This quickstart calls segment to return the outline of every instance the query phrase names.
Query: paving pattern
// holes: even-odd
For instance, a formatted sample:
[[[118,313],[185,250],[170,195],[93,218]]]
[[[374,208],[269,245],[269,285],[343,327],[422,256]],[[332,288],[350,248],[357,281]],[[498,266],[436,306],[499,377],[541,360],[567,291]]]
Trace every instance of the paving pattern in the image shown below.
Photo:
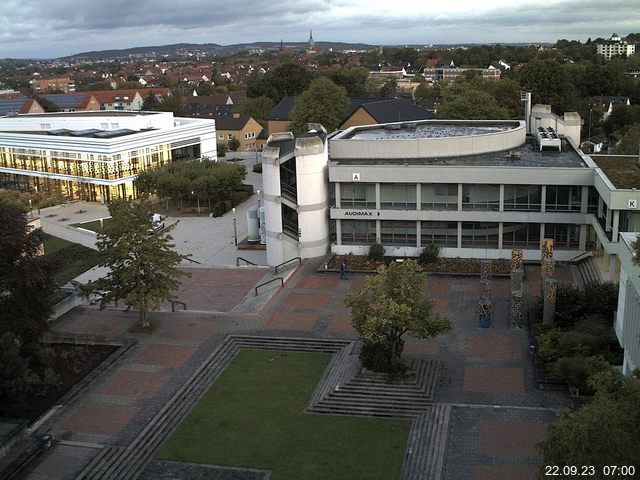
[[[31,467],[27,477],[42,480],[76,478],[82,470],[124,455],[133,460],[141,449],[148,460],[158,444],[141,444],[139,439],[148,434],[151,422],[167,413],[167,405],[180,396],[230,335],[257,335],[350,342],[357,339],[342,299],[346,293],[359,291],[366,283],[366,275],[351,274],[347,280],[340,280],[337,273],[316,273],[320,260],[305,261],[280,289],[262,299],[252,314],[237,312],[233,307],[250,296],[252,288],[266,275],[263,269],[195,269],[208,290],[215,289],[215,294],[194,294],[190,304],[198,306],[198,310],[155,312],[149,316],[160,325],[152,334],[132,334],[127,330],[138,321],[135,313],[113,308],[101,311],[91,306],[78,307],[57,321],[52,329],[62,333],[112,336],[138,341],[137,345],[43,427],[60,441]],[[453,330],[445,336],[426,340],[407,338],[405,352],[419,361],[439,363],[439,375],[431,405],[414,422],[402,479],[468,480],[533,478],[540,459],[534,445],[546,437],[548,424],[556,418],[558,410],[569,403],[564,393],[536,389],[526,330],[511,330],[508,315],[508,279],[493,278],[491,291],[493,306],[491,329],[480,329],[477,316],[479,277],[431,276],[424,290],[435,300],[436,310],[452,319]],[[539,272],[528,266],[525,281],[529,299],[539,286]],[[558,266],[557,277],[571,281],[570,270]],[[112,471],[112,478],[131,478]],[[142,471],[136,463],[135,475]]]

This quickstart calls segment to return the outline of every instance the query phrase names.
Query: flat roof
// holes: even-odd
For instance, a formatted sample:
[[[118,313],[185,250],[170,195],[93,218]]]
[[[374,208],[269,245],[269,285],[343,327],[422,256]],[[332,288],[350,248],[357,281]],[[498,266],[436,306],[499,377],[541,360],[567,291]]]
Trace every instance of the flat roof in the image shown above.
[[[4,131],[0,130],[0,133],[37,135],[42,136],[73,137],[96,138],[114,138],[139,133],[149,132],[156,129],[151,128],[138,131],[124,128],[123,129],[109,130],[93,129],[77,130],[75,131],[63,128],[63,129],[46,130],[38,131]]]
[[[533,143],[531,139],[527,139],[526,143],[517,148],[495,152],[484,153],[475,155],[467,155],[437,158],[438,157],[408,158],[372,159],[352,158],[335,158],[330,155],[330,162],[334,165],[406,165],[445,166],[485,166],[508,167],[569,168],[589,168],[580,155],[567,143],[562,151],[555,150],[546,150],[540,151],[538,146]]]
[[[640,189],[640,169],[638,156],[595,155],[589,155],[592,159],[617,189]]]
[[[473,136],[508,131],[520,125],[517,122],[499,123],[484,125],[472,124],[450,123],[443,121],[439,121],[436,123],[425,123],[389,124],[370,128],[364,127],[358,127],[349,134],[340,138],[345,139],[378,140],[403,139],[438,138],[445,138],[465,136]]]
[[[65,112],[55,112],[31,114],[25,114],[17,115],[17,117],[39,118],[43,118],[57,116],[69,116],[92,117],[105,117],[120,116],[133,117],[141,115],[156,115],[166,112],[138,111],[105,110],[101,110],[99,111],[87,111]]]

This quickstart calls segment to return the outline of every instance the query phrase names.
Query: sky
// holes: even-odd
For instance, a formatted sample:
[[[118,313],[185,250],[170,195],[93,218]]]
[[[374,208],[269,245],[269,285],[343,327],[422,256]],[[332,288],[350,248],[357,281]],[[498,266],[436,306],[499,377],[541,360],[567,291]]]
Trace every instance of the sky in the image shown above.
[[[638,0],[461,0],[447,2],[439,0],[291,0],[94,0],[0,0],[0,58],[54,58],[87,51],[185,43],[217,43],[223,45],[261,41],[305,42],[312,28],[315,41],[361,42],[376,45],[483,43],[552,43],[561,38],[584,41],[588,38],[609,37],[615,32],[621,35],[640,31],[640,8]]]

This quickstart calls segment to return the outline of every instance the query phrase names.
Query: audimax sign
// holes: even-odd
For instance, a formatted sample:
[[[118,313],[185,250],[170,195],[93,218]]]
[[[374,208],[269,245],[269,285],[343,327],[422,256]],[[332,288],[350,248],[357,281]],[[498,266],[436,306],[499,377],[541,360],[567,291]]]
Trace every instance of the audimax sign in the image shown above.
[[[376,216],[380,216],[380,212],[366,211],[354,210],[356,211],[347,211],[343,214],[346,216],[363,217],[373,217],[375,212]]]

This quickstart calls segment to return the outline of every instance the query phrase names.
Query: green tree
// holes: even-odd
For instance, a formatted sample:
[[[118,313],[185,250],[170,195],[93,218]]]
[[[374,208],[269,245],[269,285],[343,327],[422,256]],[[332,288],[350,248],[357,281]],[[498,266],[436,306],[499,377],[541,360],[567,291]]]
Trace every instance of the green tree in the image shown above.
[[[364,97],[368,95],[366,84],[369,76],[369,72],[367,68],[360,66],[355,66],[353,67],[348,67],[331,73],[330,78],[334,83],[345,88],[348,96],[351,97]]]
[[[28,400],[34,389],[34,385],[38,380],[29,367],[29,361],[21,355],[21,339],[11,332],[4,332],[0,334],[0,417],[9,417],[13,415],[17,408],[21,406]]]
[[[640,147],[640,123],[633,124],[625,129],[623,138],[621,139],[620,144],[615,147],[616,153],[626,155],[634,155],[639,153]]]
[[[52,101],[45,98],[41,96],[35,96],[33,97],[43,108],[45,112],[49,113],[54,112],[59,112],[59,109],[57,105]]]
[[[103,279],[87,284],[85,291],[102,291],[101,308],[104,308],[109,301],[122,299],[129,306],[138,311],[142,326],[148,326],[146,313],[157,308],[161,301],[170,301],[176,298],[173,293],[180,285],[180,277],[185,274],[176,267],[180,262],[188,257],[175,252],[170,233],[175,224],[160,230],[154,228],[151,205],[145,200],[138,203],[117,200],[108,205],[112,220],[98,233],[97,246],[102,257],[100,265],[109,268],[109,272]]]
[[[381,96],[389,99],[393,98],[397,98],[397,82],[395,78],[391,78],[385,82],[381,89]]]
[[[640,380],[637,375],[625,377],[610,368],[591,377],[589,382],[596,393],[594,401],[576,411],[566,411],[561,419],[551,424],[549,438],[538,446],[543,458],[542,465],[587,465],[595,467],[595,475],[588,477],[603,480],[612,476],[603,474],[603,466],[609,465],[640,465],[640,408]],[[542,469],[537,478],[546,478]]]
[[[265,128],[267,125],[265,118],[273,109],[275,105],[273,101],[268,97],[264,96],[253,98],[248,98],[244,103],[239,106],[238,111],[239,113],[250,116],[253,118]]]
[[[347,294],[344,301],[347,306],[351,308],[352,324],[364,341],[363,354],[373,349],[381,352],[384,360],[368,366],[393,371],[402,353],[404,342],[402,338],[406,333],[416,338],[431,338],[451,330],[450,321],[434,311],[435,302],[425,296],[424,292],[427,275],[415,260],[407,260],[401,263],[395,262],[379,267],[377,275],[368,278],[365,286],[358,294]],[[363,364],[367,365],[367,359],[363,357]]]
[[[469,82],[455,82],[448,85],[443,89],[442,96],[442,104],[438,107],[437,116],[440,119],[503,119],[508,118],[509,112],[489,93],[476,86]]]
[[[638,234],[635,239],[631,244],[632,251],[633,255],[633,263],[637,265],[640,265],[640,234]]]
[[[300,64],[287,63],[266,74],[261,77],[253,77],[247,83],[247,95],[253,98],[263,96],[267,96],[276,104],[286,96],[292,96],[299,95],[308,88],[315,75]]]
[[[147,96],[144,100],[142,106],[142,111],[157,111],[161,108],[161,104],[153,93],[154,92],[150,91]]]
[[[550,58],[546,60],[533,60],[525,65],[520,72],[519,77],[519,82],[523,88],[532,92],[532,100],[534,104],[538,103],[551,105],[553,111],[562,114],[566,111],[573,111],[577,110],[577,103],[576,90],[570,79],[566,68]]]
[[[0,332],[12,331],[25,343],[34,343],[47,328],[47,321],[52,312],[52,298],[55,288],[51,266],[47,258],[40,255],[42,243],[44,238],[41,229],[29,230],[24,210],[18,205],[4,197],[0,196],[0,266]]]
[[[235,137],[230,140],[227,143],[229,150],[234,152],[237,151],[240,146],[240,141],[236,138]]]
[[[320,77],[312,82],[308,89],[297,98],[295,106],[291,114],[291,121],[290,126],[293,132],[297,135],[307,131],[307,123],[320,123],[330,132],[338,128],[348,106],[348,99],[344,87],[335,85],[332,81],[325,77]]]

